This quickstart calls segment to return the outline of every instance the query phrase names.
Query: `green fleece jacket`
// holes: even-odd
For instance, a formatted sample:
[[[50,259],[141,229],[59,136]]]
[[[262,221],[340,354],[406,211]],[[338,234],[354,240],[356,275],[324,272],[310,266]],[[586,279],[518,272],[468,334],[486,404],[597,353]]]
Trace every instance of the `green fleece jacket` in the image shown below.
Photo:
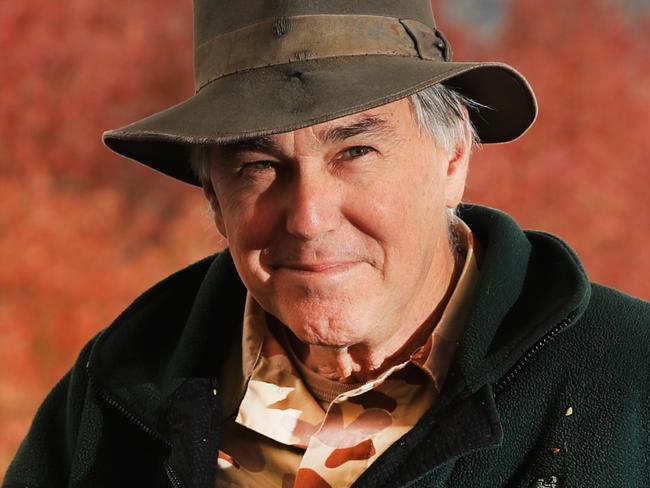
[[[650,487],[649,402],[650,304],[588,281],[574,253],[558,238],[542,232],[522,231],[512,219],[500,212],[479,206],[462,206],[460,213],[483,246],[484,254],[477,297],[438,404],[386,452],[353,485],[359,487]],[[245,291],[227,251],[205,259],[173,275],[148,290],[83,349],[75,365],[46,398],[5,477],[3,487],[213,487],[220,426],[219,374],[232,374],[219,369],[227,345],[240,335]]]

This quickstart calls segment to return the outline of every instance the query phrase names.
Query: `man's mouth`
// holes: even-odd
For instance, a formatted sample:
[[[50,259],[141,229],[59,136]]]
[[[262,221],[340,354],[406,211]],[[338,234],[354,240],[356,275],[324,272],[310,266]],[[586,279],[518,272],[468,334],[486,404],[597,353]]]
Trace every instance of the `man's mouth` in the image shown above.
[[[320,273],[324,274],[329,273],[333,273],[345,271],[354,266],[361,263],[357,261],[328,261],[326,262],[312,262],[308,263],[300,262],[295,262],[279,263],[278,265],[272,266],[276,269],[281,269],[301,273]]]

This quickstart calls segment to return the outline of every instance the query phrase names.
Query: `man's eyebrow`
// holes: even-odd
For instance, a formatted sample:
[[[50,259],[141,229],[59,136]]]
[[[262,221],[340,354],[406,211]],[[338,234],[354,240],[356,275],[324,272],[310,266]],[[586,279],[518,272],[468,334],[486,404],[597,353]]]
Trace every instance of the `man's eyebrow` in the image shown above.
[[[319,135],[319,139],[326,143],[331,143],[340,142],[352,137],[362,134],[386,136],[393,132],[393,127],[387,120],[378,116],[364,116],[363,118],[353,123],[348,125],[329,128]]]
[[[366,116],[351,124],[340,126],[331,127],[320,132],[317,137],[325,144],[340,142],[352,137],[362,134],[377,135],[386,136],[394,132],[393,127],[386,119],[378,116]],[[219,146],[224,151],[228,153],[233,153],[250,151],[274,153],[281,153],[281,148],[270,136],[259,136],[229,143]]]
[[[243,152],[247,151],[270,152],[281,152],[279,145],[274,140],[267,136],[258,136],[260,137],[249,138],[218,146],[219,148],[229,153]]]

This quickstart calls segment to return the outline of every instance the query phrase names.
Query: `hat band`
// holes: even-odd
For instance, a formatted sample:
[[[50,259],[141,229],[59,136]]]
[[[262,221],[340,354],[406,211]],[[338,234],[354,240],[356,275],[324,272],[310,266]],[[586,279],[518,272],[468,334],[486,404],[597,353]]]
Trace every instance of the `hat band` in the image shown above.
[[[195,84],[197,92],[208,83],[222,77],[242,71],[306,60],[348,56],[375,55],[405,56],[438,61],[450,60],[450,49],[444,37],[435,29],[415,20],[365,15],[304,15],[271,19],[219,35],[198,46],[195,53]]]

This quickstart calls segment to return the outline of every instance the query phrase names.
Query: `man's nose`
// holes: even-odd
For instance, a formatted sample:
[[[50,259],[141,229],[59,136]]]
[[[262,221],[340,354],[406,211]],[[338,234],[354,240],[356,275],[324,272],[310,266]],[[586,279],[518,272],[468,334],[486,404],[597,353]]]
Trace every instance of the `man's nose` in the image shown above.
[[[314,240],[337,228],[341,220],[340,197],[340,183],[331,175],[315,172],[298,174],[291,183],[288,191],[290,196],[287,200],[286,219],[286,229],[288,233],[303,240]]]

